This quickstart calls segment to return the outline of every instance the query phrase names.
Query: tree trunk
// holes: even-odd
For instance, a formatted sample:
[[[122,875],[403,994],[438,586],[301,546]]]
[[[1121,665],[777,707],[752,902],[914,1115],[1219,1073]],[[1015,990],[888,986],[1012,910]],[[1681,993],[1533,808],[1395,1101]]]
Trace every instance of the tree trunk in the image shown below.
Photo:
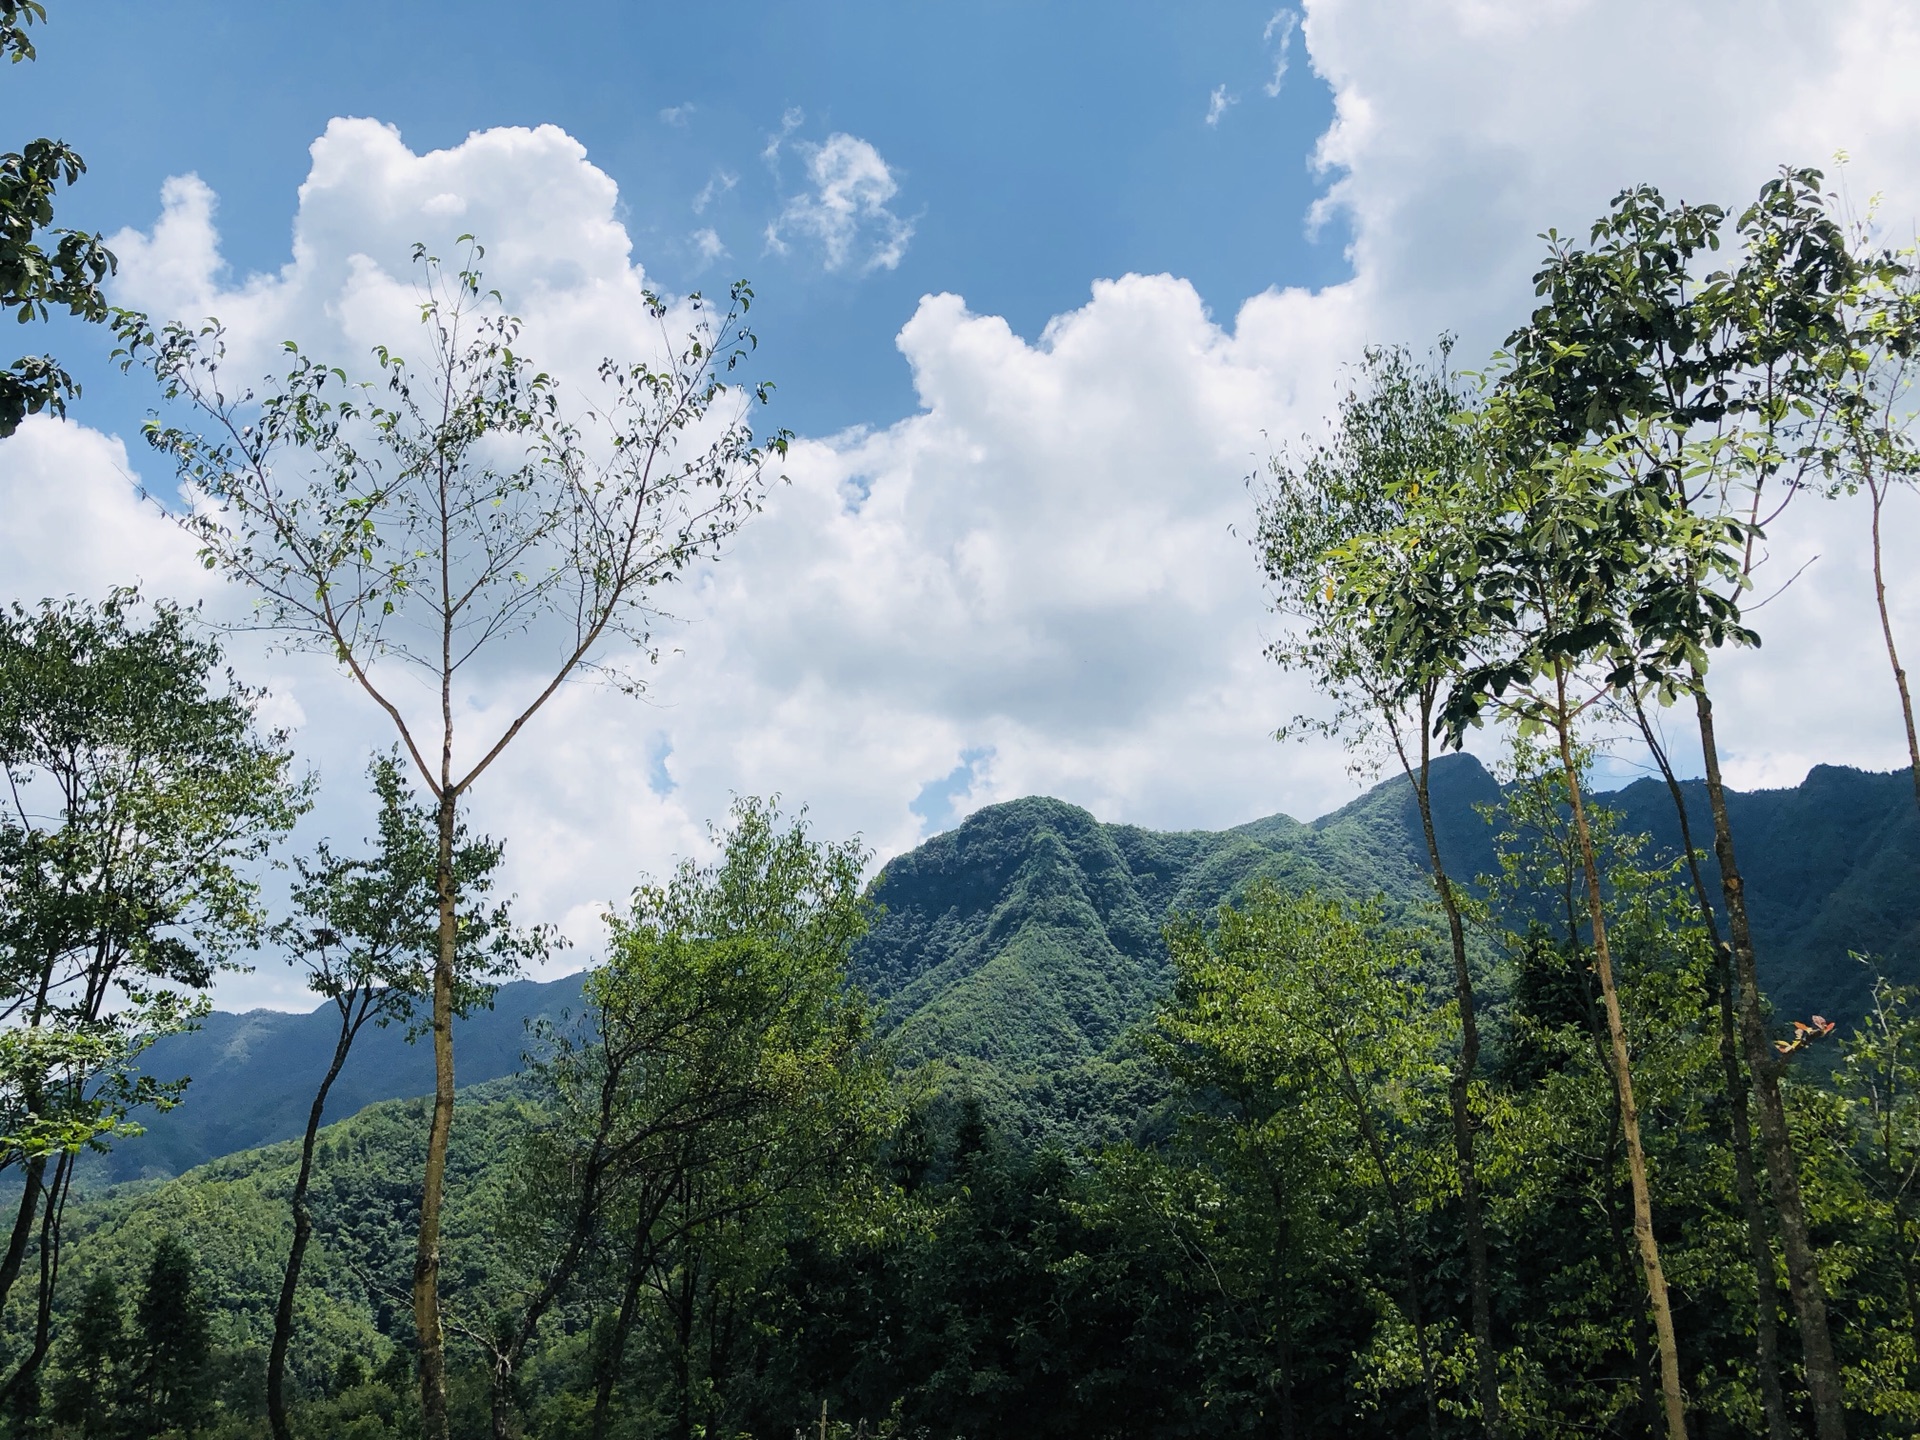
[[[342,1024],[332,1062],[315,1094],[305,1129],[300,1163],[291,1199],[294,1233],[275,1314],[267,1377],[267,1401],[270,1426],[275,1440],[292,1440],[284,1392],[285,1368],[292,1333],[295,1296],[312,1230],[311,1218],[306,1205],[317,1138],[330,1088],[342,1070],[355,1034],[350,1015],[343,1013]]]
[[[1778,1321],[1780,1304],[1771,1242],[1754,1166],[1747,1080],[1742,1071],[1736,1035],[1733,970],[1729,948],[1716,938],[1716,981],[1719,994],[1720,1026],[1719,1051],[1729,1099],[1736,1189],[1745,1220],[1755,1280],[1756,1314],[1756,1363],[1769,1440],[1792,1440],[1794,1432],[1787,1408],[1779,1363]]]
[[[0,1257],[0,1306],[4,1304],[18,1278],[33,1231],[38,1211],[47,1160],[45,1153],[33,1157],[27,1164],[18,1210],[4,1257]]]
[[[457,898],[453,870],[453,846],[456,823],[456,796],[451,786],[442,784],[438,810],[438,944],[434,968],[431,1024],[435,1071],[435,1091],[428,1141],[412,1297],[419,1342],[423,1440],[448,1440],[444,1339],[439,1302],[440,1234],[446,1160],[454,1104],[455,1086],[452,1023]]]
[[[1910,776],[1915,791],[1916,803],[1920,803],[1920,733],[1916,732],[1914,710],[1906,674],[1900,660],[1890,620],[1884,575],[1881,518],[1886,493],[1885,482],[1878,483],[1868,478],[1872,509],[1871,530],[1873,572],[1877,607],[1885,645],[1893,672],[1902,712],[1910,758]]]
[[[1435,885],[1447,918],[1463,1044],[1448,1088],[1457,1171],[1460,1184],[1471,1297],[1471,1319],[1483,1421],[1490,1440],[1502,1440],[1505,1428],[1492,1335],[1490,1267],[1478,1184],[1470,1087],[1477,1068],[1480,1046],[1474,988],[1470,971],[1459,904],[1437,842],[1430,801],[1430,731],[1427,708],[1423,707],[1418,774],[1408,771],[1414,786]]]
[[[1725,801],[1712,709],[1702,672],[1694,671],[1694,693],[1719,865],[1736,969],[1740,1028],[1758,1107],[1763,1153],[1775,1203],[1791,1295],[1801,1332],[1804,1362],[1819,1440],[1844,1440],[1843,1392],[1833,1351],[1823,1289],[1812,1244],[1779,1082],[1779,1066],[1769,1049],[1742,879],[1737,863]]]
[[[1606,1143],[1597,1172],[1597,1187],[1608,1227],[1614,1261],[1623,1284],[1630,1292],[1636,1284],[1637,1264],[1627,1232],[1631,1226],[1622,1226],[1615,1166],[1620,1143],[1621,1116],[1617,1086],[1613,1086]],[[1650,1367],[1646,1362],[1650,1356],[1657,1359],[1657,1348],[1649,1334],[1649,1318],[1645,1308],[1635,1305],[1628,1312],[1628,1340],[1631,1356],[1639,1361],[1634,1382],[1646,1434],[1653,1434],[1659,1429],[1660,1407],[1655,1378],[1657,1365]],[[1611,1082],[1612,1076],[1608,1039],[1598,1007],[1590,1006],[1593,1011],[1591,1021],[1596,1053]]]
[[[601,1182],[606,1168],[605,1149],[612,1120],[616,1080],[611,1074],[604,1088],[598,1128],[581,1184],[581,1192],[566,1243],[543,1283],[527,1301],[512,1331],[499,1341],[492,1357],[490,1386],[494,1440],[508,1440],[513,1404],[512,1395],[513,1377],[545,1314],[564,1292],[598,1225]]]
[[[1705,884],[1682,790],[1666,755],[1636,697],[1635,707],[1639,725],[1662,774],[1674,804],[1690,878],[1714,952],[1720,1026],[1719,1051],[1730,1110],[1730,1138],[1737,1194],[1745,1220],[1755,1283],[1756,1363],[1769,1440],[1792,1440],[1793,1428],[1787,1409],[1778,1358],[1779,1299],[1771,1241],[1753,1164],[1751,1119],[1748,1106],[1749,1085],[1741,1067],[1735,1015],[1732,949],[1724,942]]]
[[[683,1244],[681,1259],[680,1292],[675,1322],[675,1348],[673,1367],[677,1394],[675,1440],[692,1440],[691,1345],[695,1314],[698,1256]]]
[[[56,1163],[54,1177],[46,1189],[39,1234],[39,1288],[36,1302],[33,1341],[27,1354],[0,1390],[0,1411],[8,1410],[32,1386],[50,1350],[53,1300],[58,1277],[61,1227],[65,1199],[71,1182],[74,1151],[63,1151]]]
[[[1280,1431],[1283,1440],[1296,1440],[1299,1428],[1294,1396],[1291,1310],[1282,1303],[1276,1316]],[[1270,1289],[1273,1295],[1283,1297],[1291,1292],[1288,1261],[1290,1250],[1290,1224],[1288,1219],[1287,1198],[1282,1177],[1269,1168],[1266,1178],[1274,1209],[1275,1238],[1270,1267]]]
[[[491,1369],[490,1402],[491,1434],[494,1440],[511,1440],[513,1358],[502,1353],[494,1357]]]
[[[605,1440],[610,1414],[610,1404],[619,1366],[635,1320],[646,1267],[637,1244],[630,1263],[620,1308],[615,1318],[612,1333],[596,1358],[595,1395],[591,1427],[591,1440]]]
[[[1664,1275],[1654,1232],[1649,1182],[1631,1081],[1629,1050],[1613,976],[1604,920],[1601,884],[1573,754],[1563,695],[1557,733],[1561,759],[1567,782],[1574,829],[1585,876],[1596,973],[1601,985],[1632,1190],[1634,1234],[1645,1275],[1659,1352],[1662,1394],[1669,1440],[1686,1440],[1685,1403],[1681,1385],[1676,1341]]]
[[[624,1292],[611,1337],[595,1358],[595,1399],[591,1428],[591,1440],[604,1440],[610,1416],[610,1404],[619,1366],[636,1320],[640,1296],[646,1274],[659,1255],[660,1243],[656,1236],[655,1226],[668,1201],[665,1191],[654,1197],[642,1196],[638,1208]]]

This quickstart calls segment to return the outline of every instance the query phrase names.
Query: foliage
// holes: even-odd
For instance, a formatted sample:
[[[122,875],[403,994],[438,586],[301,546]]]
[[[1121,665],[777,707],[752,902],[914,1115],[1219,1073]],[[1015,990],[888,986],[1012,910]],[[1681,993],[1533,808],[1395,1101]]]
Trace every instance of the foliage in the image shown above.
[[[361,857],[342,856],[323,840],[311,856],[296,858],[289,915],[271,927],[269,940],[308,976],[308,988],[330,1002],[355,1033],[370,1020],[379,1026],[412,1022],[417,1005],[428,995],[438,939],[436,917],[437,838],[434,813],[414,800],[397,756],[378,756],[368,768],[379,807],[373,854]],[[549,942],[546,930],[518,931],[511,925],[506,902],[488,900],[505,849],[496,841],[470,838],[463,825],[456,833],[453,866],[461,902],[455,990],[456,1014],[490,1004],[498,980],[543,957]]]
[[[51,1342],[51,1310],[59,1272],[62,1216],[77,1157],[137,1128],[129,1118],[136,1106],[172,1104],[179,1092],[136,1073],[134,1059],[153,1039],[204,1012],[213,975],[258,933],[257,886],[250,870],[305,806],[305,787],[292,779],[283,734],[260,735],[252,711],[258,696],[221,673],[218,646],[191,634],[187,613],[162,603],[143,626],[136,595],[119,591],[98,607],[73,600],[0,613],[0,753],[12,808],[0,822],[0,1100],[5,1119],[0,1168],[19,1177],[14,1221],[0,1261],[0,1304],[6,1303],[32,1252],[36,1268],[37,1315],[32,1341],[14,1357],[0,1399],[16,1401],[34,1391]]]
[[[64,142],[40,137],[0,156],[0,313],[11,311],[20,324],[46,319],[55,308],[96,323],[109,317],[102,285],[117,263],[99,235],[54,225],[54,197],[60,188],[74,184],[87,168],[79,154]],[[0,371],[0,439],[14,434],[27,415],[44,412],[63,416],[67,400],[80,389],[69,373],[49,355],[22,357]],[[14,65],[36,58],[30,27],[46,20],[41,0],[0,0],[0,51]]]
[[[533,1071],[555,1123],[529,1137],[507,1223],[528,1236],[519,1253],[549,1258],[529,1276],[507,1343],[492,1345],[496,1372],[517,1362],[545,1311],[591,1258],[596,1293],[606,1308],[594,1358],[596,1432],[604,1428],[618,1373],[644,1304],[663,1303],[678,1342],[666,1406],[685,1438],[701,1408],[689,1345],[698,1325],[764,1268],[769,1225],[795,1210],[819,1209],[858,1177],[862,1158],[885,1128],[890,1103],[886,1065],[871,1039],[872,1011],[848,982],[852,948],[868,926],[869,904],[861,893],[862,848],[814,841],[802,820],[786,825],[773,805],[745,799],[714,839],[722,858],[712,867],[686,862],[666,884],[640,886],[627,916],[613,919],[610,959],[588,979],[589,1015],[577,1035],[556,1034],[552,1054]],[[723,1363],[708,1344],[704,1370]]]
[[[757,343],[744,324],[753,291],[737,282],[717,318],[697,292],[686,299],[693,333],[661,363],[602,361],[599,406],[576,421],[562,416],[556,380],[516,351],[522,325],[482,283],[483,247],[467,235],[453,272],[416,244],[424,365],[380,344],[372,354],[387,404],[372,398],[377,388],[287,346],[291,369],[264,394],[229,388],[224,333],[217,321],[152,327],[142,314],[116,315],[122,365],[150,368],[165,398],[196,409],[208,433],[151,420],[147,439],[175,461],[185,500],[176,517],[201,543],[203,561],[253,591],[262,624],[288,643],[329,653],[389,720],[437,805],[437,942],[431,991],[436,1110],[426,1161],[414,1284],[427,1434],[447,1435],[444,1341],[439,1286],[445,1163],[454,1103],[453,1021],[459,900],[453,848],[462,799],[562,685],[585,669],[598,669],[637,693],[642,676],[607,662],[606,647],[622,639],[649,655],[659,592],[719,549],[760,506],[768,461],[787,452],[786,432],[756,444],[747,411],[769,397],[765,384],[743,391],[730,378]],[[508,720],[468,749],[456,720],[455,679],[528,638],[513,670],[533,677],[507,706]],[[437,705],[411,715],[394,666],[426,679]],[[664,322],[669,307],[650,293],[652,316]]]
[[[192,1255],[175,1235],[163,1233],[155,1242],[143,1286],[134,1310],[134,1332],[126,1407],[131,1413],[131,1432],[144,1438],[198,1430],[210,1401],[211,1333],[209,1311],[198,1283]]]

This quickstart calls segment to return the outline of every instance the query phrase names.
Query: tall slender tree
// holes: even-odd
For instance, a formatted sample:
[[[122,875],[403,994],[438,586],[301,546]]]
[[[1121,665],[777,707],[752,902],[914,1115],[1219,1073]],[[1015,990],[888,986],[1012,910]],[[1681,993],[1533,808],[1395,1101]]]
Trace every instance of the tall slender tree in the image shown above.
[[[1625,626],[1617,604],[1619,588],[1640,563],[1635,540],[1647,523],[1634,497],[1609,493],[1605,450],[1539,444],[1530,430],[1515,431],[1513,418],[1503,405],[1489,411],[1494,435],[1475,474],[1460,486],[1428,488],[1412,525],[1355,543],[1355,553],[1381,555],[1365,588],[1369,597],[1383,593],[1394,569],[1411,560],[1452,577],[1472,594],[1471,662],[1450,684],[1440,719],[1453,744],[1490,711],[1515,722],[1522,734],[1545,733],[1559,756],[1582,878],[1593,967],[1599,984],[1632,1197],[1634,1237],[1655,1332],[1665,1422],[1671,1440],[1688,1434],[1678,1344],[1655,1225],[1653,1192],[1632,1078],[1631,1050],[1607,933],[1605,892],[1577,758],[1581,726],[1611,692],[1611,662]]]
[[[332,1004],[338,1024],[332,1056],[310,1105],[290,1201],[293,1234],[274,1316],[266,1383],[268,1418],[276,1440],[292,1440],[284,1386],[297,1292],[314,1226],[307,1202],[318,1135],[330,1091],[348,1062],[353,1045],[367,1025],[412,1024],[418,1005],[430,994],[437,941],[436,889],[437,845],[433,812],[414,803],[399,757],[385,754],[369,767],[380,810],[372,856],[343,858],[323,841],[312,856],[298,859],[291,897],[294,914],[272,928],[272,939],[307,976],[308,987]],[[454,1014],[490,1003],[496,982],[543,954],[550,939],[544,930],[519,931],[512,925],[507,904],[488,904],[489,891],[504,851],[498,843],[468,837],[463,826],[455,835],[454,870],[461,906],[457,921]]]
[[[1713,650],[1758,639],[1740,620],[1740,599],[1765,556],[1765,533],[1822,459],[1833,394],[1822,381],[1822,361],[1841,332],[1840,308],[1860,273],[1844,233],[1828,211],[1818,171],[1789,169],[1765,185],[1734,227],[1744,249],[1737,267],[1703,276],[1696,269],[1720,245],[1726,214],[1713,206],[1669,205],[1649,186],[1621,193],[1582,249],[1553,235],[1549,261],[1535,279],[1543,303],[1508,343],[1514,358],[1504,389],[1527,426],[1564,446],[1599,445],[1616,487],[1640,492],[1641,513],[1660,517],[1633,542],[1644,550],[1618,601],[1631,632],[1617,637],[1616,684],[1643,686],[1662,701],[1690,700],[1699,736],[1737,989],[1739,1028],[1820,1440],[1838,1440],[1845,1432],[1842,1386],[1780,1082],[1782,1066],[1768,1039],[1744,884],[1724,792],[1718,726],[1706,675]]]
[[[1869,541],[1876,611],[1902,717],[1916,802],[1920,804],[1920,731],[1916,727],[1912,692],[1899,649],[1888,594],[1884,523],[1890,499],[1920,482],[1920,447],[1913,432],[1920,405],[1920,268],[1914,251],[1873,254],[1863,226],[1852,238],[1861,269],[1839,308],[1842,323],[1819,359],[1818,374],[1829,394],[1824,410],[1832,416],[1833,434],[1825,449],[1831,493],[1866,491],[1869,502]]]
[[[1741,1207],[1755,1283],[1755,1327],[1756,1371],[1769,1440],[1791,1440],[1794,1432],[1786,1401],[1779,1357],[1779,1300],[1771,1231],[1767,1224],[1754,1163],[1748,1077],[1741,1058],[1736,1017],[1737,982],[1732,954],[1708,890],[1682,786],[1663,739],[1637,691],[1628,694],[1637,727],[1675,808],[1689,882],[1715,957],[1714,975],[1720,1031],[1718,1048],[1728,1108],[1729,1147],[1733,1158],[1736,1196]]]
[[[392,725],[437,806],[437,945],[430,1000],[436,1076],[413,1283],[425,1436],[447,1436],[444,1342],[439,1286],[447,1145],[453,1117],[458,888],[454,849],[462,805],[482,777],[568,679],[592,666],[635,692],[645,676],[612,648],[623,641],[649,656],[663,589],[717,550],[762,503],[769,461],[785,454],[785,432],[757,443],[747,413],[770,393],[732,381],[755,344],[744,322],[753,292],[740,282],[717,311],[696,293],[684,303],[694,334],[676,349],[664,331],[671,306],[650,296],[666,360],[600,366],[600,404],[573,421],[562,414],[558,383],[516,350],[522,327],[481,280],[482,249],[470,239],[452,270],[420,246],[422,364],[382,345],[374,352],[379,388],[294,350],[292,369],[265,394],[229,387],[222,330],[120,317],[123,362],[151,367],[166,398],[196,408],[206,432],[153,422],[148,439],[177,462],[184,492],[201,501],[180,513],[211,564],[255,593],[260,621],[286,640],[333,656]],[[468,738],[455,687],[511,647],[513,674],[529,677],[499,727]],[[425,676],[432,709],[410,710],[401,671]]]
[[[1413,791],[1433,882],[1446,921],[1461,1042],[1448,1093],[1468,1271],[1479,1405],[1489,1435],[1505,1433],[1492,1319],[1492,1279],[1475,1145],[1474,1085],[1481,1049],[1477,999],[1460,899],[1440,848],[1433,812],[1431,781],[1437,709],[1449,680],[1465,663],[1468,618],[1453,578],[1413,564],[1403,568],[1398,583],[1371,586],[1364,605],[1343,574],[1348,540],[1401,526],[1423,487],[1456,485],[1472,460],[1474,428],[1459,421],[1474,402],[1448,370],[1449,343],[1443,341],[1432,364],[1421,365],[1404,348],[1372,348],[1333,420],[1331,440],[1299,457],[1275,456],[1261,496],[1255,541],[1277,609],[1292,626],[1268,651],[1277,664],[1308,674],[1334,707],[1331,716],[1297,719],[1280,733],[1340,733],[1364,762],[1384,742]]]

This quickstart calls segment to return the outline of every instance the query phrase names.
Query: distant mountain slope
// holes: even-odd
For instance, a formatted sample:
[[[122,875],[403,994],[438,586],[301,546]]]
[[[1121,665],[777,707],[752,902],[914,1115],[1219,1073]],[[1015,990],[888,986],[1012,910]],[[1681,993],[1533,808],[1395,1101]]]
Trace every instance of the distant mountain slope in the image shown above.
[[[237,1014],[214,1012],[193,1032],[167,1037],[154,1045],[143,1060],[146,1073],[168,1080],[191,1076],[187,1100],[170,1112],[143,1117],[148,1133],[84,1162],[86,1179],[95,1183],[174,1175],[215,1157],[284,1140],[302,1133],[316,1088],[330,1061],[337,1036],[336,1011],[329,1005],[303,1015],[261,1010]],[[582,979],[576,975],[549,982],[515,982],[501,987],[493,1009],[456,1021],[457,1076],[463,1088],[519,1072],[530,1022],[580,1008]],[[345,1118],[373,1102],[428,1094],[434,1086],[430,1045],[408,1043],[401,1027],[364,1031],[329,1098],[328,1120]]]
[[[1850,957],[1852,951],[1874,956],[1890,976],[1911,984],[1920,977],[1920,816],[1908,772],[1878,773],[1825,765],[1814,767],[1798,787],[1728,794],[1728,809],[1752,916],[1761,981],[1781,1014],[1801,1016],[1815,1012],[1851,1018],[1864,1012],[1873,970]],[[1679,828],[1665,783],[1643,779],[1605,797],[1629,830],[1649,833],[1662,853],[1679,854]],[[1709,851],[1708,880],[1717,890],[1719,873],[1711,858],[1712,832],[1704,781],[1683,784],[1694,842]]]
[[[1430,892],[1412,788],[1396,778],[1310,824],[1278,815],[1222,832],[1160,832],[1103,823],[1068,803],[1036,797],[988,807],[884,867],[873,892],[887,909],[856,959],[862,981],[882,1002],[905,1061],[942,1060],[1029,1133],[1071,1140],[1121,1132],[1151,1103],[1155,1081],[1125,1040],[1167,983],[1160,928],[1173,911],[1204,912],[1240,893],[1255,876],[1353,897],[1381,896],[1398,923],[1424,916]],[[1920,920],[1910,904],[1920,872],[1920,823],[1907,777],[1818,766],[1799,787],[1729,796],[1755,920],[1763,981],[1783,1014],[1858,1015],[1870,976],[1849,950],[1884,956],[1890,975],[1920,980]],[[151,1074],[195,1077],[186,1103],[96,1165],[94,1180],[173,1174],[207,1159],[297,1134],[332,1046],[331,1009],[307,1014],[212,1015],[199,1032],[166,1040],[149,1055]],[[462,1023],[457,1047],[463,1087],[518,1070],[529,1020],[578,1006],[579,979],[504,986],[493,1010]],[[1493,826],[1474,808],[1499,802],[1498,785],[1471,756],[1448,756],[1434,767],[1435,821],[1450,868],[1463,877],[1491,871]],[[368,1103],[431,1090],[431,1056],[390,1030],[365,1036],[328,1112],[341,1118]],[[1605,797],[1631,830],[1650,833],[1657,853],[1677,853],[1679,831],[1664,784],[1643,780]],[[1710,839],[1703,786],[1687,785],[1696,842]]]

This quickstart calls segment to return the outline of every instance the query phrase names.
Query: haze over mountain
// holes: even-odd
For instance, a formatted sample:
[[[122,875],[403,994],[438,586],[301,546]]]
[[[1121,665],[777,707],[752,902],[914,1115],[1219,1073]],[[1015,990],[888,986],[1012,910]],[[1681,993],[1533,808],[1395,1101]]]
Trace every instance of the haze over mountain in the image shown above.
[[[1125,1133],[1152,1098],[1152,1083],[1127,1038],[1167,983],[1161,927],[1173,912],[1206,912],[1260,877],[1355,898],[1381,896],[1396,923],[1422,923],[1429,892],[1411,789],[1398,777],[1312,823],[1279,814],[1225,831],[1159,832],[1098,822],[1082,808],[1039,796],[988,807],[887,865],[874,887],[886,910],[858,956],[864,983],[884,1005],[903,1063],[941,1061],[1028,1134],[1076,1139]],[[1862,1008],[1872,972],[1850,952],[1873,952],[1897,978],[1920,976],[1920,921],[1901,900],[1920,857],[1920,833],[1906,776],[1820,765],[1797,787],[1729,796],[1753,909],[1763,980],[1779,1014],[1853,1016]],[[213,1013],[196,1032],[162,1040],[148,1055],[150,1074],[193,1077],[185,1102],[93,1166],[96,1181],[174,1174],[212,1158],[296,1136],[334,1041],[333,1011]],[[532,1023],[579,1010],[579,977],[503,986],[492,1009],[460,1023],[457,1044],[462,1086],[500,1079],[519,1070]],[[1494,869],[1493,824],[1476,809],[1499,801],[1499,785],[1470,755],[1437,763],[1433,793],[1444,855],[1463,877]],[[372,1102],[429,1092],[432,1057],[396,1028],[367,1034],[335,1088],[327,1115],[341,1119]],[[1665,785],[1644,779],[1604,797],[1628,831],[1650,834],[1657,854],[1677,854],[1678,829]],[[1687,786],[1696,837],[1708,832],[1703,788]]]

